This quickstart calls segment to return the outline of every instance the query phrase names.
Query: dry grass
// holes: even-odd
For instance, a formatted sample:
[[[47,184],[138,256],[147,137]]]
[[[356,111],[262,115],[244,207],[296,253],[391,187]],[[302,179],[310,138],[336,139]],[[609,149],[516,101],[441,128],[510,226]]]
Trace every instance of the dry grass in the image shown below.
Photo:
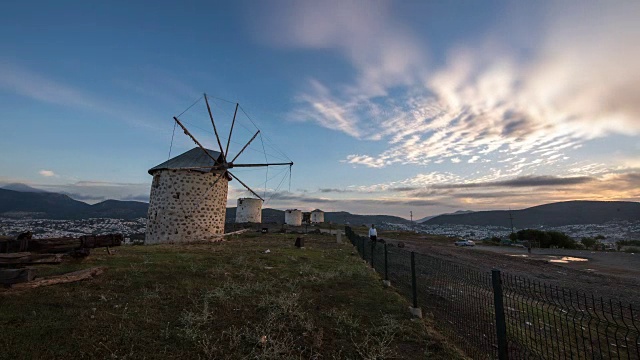
[[[294,236],[246,234],[228,241],[216,244],[166,245],[121,247],[111,256],[99,250],[82,262],[42,267],[42,274],[54,274],[99,265],[108,266],[107,272],[100,277],[89,281],[0,294],[0,359],[92,358],[131,359],[151,358],[238,359],[345,359],[425,358],[447,359],[459,357],[454,349],[441,340],[427,322],[409,320],[406,301],[391,289],[383,289],[376,274],[367,268],[353,253],[350,244],[337,245],[331,236],[308,236],[304,250],[293,248]]]

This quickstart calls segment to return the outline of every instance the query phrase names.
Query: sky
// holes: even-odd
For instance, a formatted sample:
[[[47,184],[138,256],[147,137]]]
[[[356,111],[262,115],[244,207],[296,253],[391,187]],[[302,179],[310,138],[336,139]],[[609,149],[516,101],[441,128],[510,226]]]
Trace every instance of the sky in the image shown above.
[[[240,104],[228,152],[233,157],[258,129],[260,133],[236,163],[294,162],[293,167],[233,169],[233,173],[266,199],[265,207],[396,215],[416,218],[461,210],[516,209],[564,200],[640,200],[640,21],[640,1],[301,1],[166,2],[115,1],[103,2],[70,1],[7,2],[0,13],[0,185],[18,182],[92,203],[108,199],[148,201],[151,179],[147,169],[196,146],[180,129],[175,130],[173,116],[178,116],[203,145],[214,150],[218,147],[202,95],[207,93],[223,146],[227,143],[236,102]],[[229,182],[229,207],[250,194],[236,180]]]

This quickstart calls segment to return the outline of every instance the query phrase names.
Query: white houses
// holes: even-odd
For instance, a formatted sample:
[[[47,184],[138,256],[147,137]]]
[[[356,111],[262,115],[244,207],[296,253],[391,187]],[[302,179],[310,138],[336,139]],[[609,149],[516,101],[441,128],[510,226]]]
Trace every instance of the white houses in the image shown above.
[[[285,211],[285,224],[286,224],[294,226],[301,226],[302,222],[302,212],[301,210],[293,209],[289,209]]]
[[[215,235],[224,233],[228,185],[229,178],[219,171],[210,171],[215,162],[199,148],[195,148],[168,160],[152,168],[148,171],[153,177],[151,190],[145,243],[149,244],[173,242],[184,242],[207,239]],[[213,158],[221,160],[221,153],[211,150],[207,150]]]
[[[323,223],[324,221],[324,213],[322,210],[316,209],[310,213],[310,222],[313,223]]]
[[[261,219],[262,207],[263,202],[261,199],[249,198],[239,198],[237,201],[236,216],[235,223],[261,223]]]

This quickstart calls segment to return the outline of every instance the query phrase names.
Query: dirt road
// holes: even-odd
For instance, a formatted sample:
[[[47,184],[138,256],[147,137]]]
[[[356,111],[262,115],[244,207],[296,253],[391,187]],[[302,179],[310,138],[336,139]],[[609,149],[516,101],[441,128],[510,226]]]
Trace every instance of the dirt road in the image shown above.
[[[458,247],[454,246],[452,241],[432,241],[424,237],[417,236],[403,240],[407,249],[433,256],[483,271],[498,269],[509,274],[531,278],[552,285],[589,293],[606,298],[620,299],[624,302],[640,305],[640,254],[633,254],[614,252],[599,252],[550,249],[534,249],[532,254],[528,254],[526,249],[520,248],[490,246]]]

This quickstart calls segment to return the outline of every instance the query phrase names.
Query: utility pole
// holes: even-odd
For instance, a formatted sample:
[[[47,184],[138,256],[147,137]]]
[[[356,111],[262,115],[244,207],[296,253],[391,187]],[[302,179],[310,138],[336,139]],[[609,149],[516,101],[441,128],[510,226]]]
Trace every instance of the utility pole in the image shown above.
[[[512,231],[513,234],[515,231],[513,223],[513,217],[511,211],[511,209],[509,209],[509,213],[510,223]]]
[[[415,231],[413,222],[412,211],[410,211],[410,217],[411,227],[412,231]]]

